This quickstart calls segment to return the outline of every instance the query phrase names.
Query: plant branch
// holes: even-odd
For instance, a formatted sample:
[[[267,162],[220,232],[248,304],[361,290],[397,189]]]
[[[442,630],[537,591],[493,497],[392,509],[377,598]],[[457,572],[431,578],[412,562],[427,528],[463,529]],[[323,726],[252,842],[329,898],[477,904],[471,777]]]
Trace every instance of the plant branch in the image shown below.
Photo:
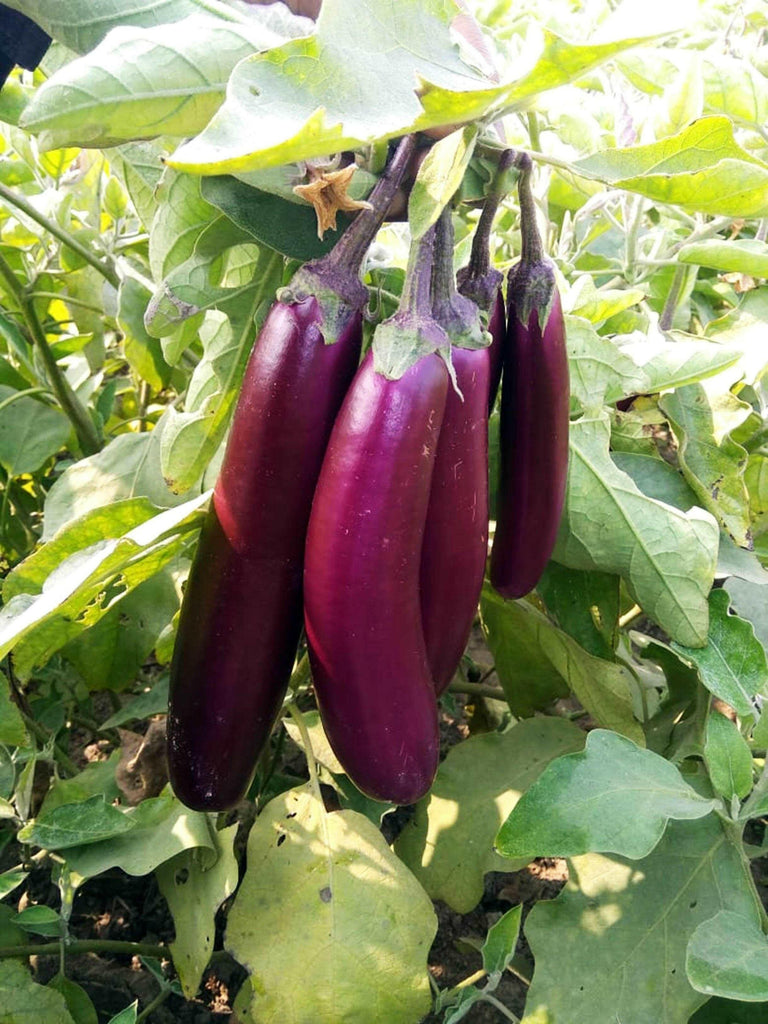
[[[161,989],[157,996],[152,1000],[148,1004],[136,1018],[136,1024],[146,1020],[154,1010],[165,1002],[172,993],[171,985],[164,985]]]
[[[105,262],[101,260],[67,231],[40,212],[23,197],[0,183],[0,197],[33,220],[79,256],[102,275],[116,290],[119,286],[120,280],[113,262]]]
[[[50,742],[53,734],[29,715],[22,711],[21,714],[27,729],[44,745]],[[54,742],[53,749],[54,757],[59,764],[69,775],[74,776],[80,772],[80,769],[59,744]]]
[[[659,320],[659,326],[660,330],[665,332],[671,329],[676,311],[680,302],[681,297],[688,274],[688,267],[683,264],[679,264],[675,273],[670,290]]]
[[[33,341],[37,347],[48,376],[51,387],[60,405],[72,424],[84,455],[90,455],[100,450],[101,444],[93,422],[56,362],[39,320],[32,301],[18,280],[12,268],[0,252],[0,276],[5,282],[10,293],[19,306]]]
[[[504,701],[506,698],[503,690],[499,687],[478,683],[464,682],[459,683],[451,683],[447,688],[449,692],[466,694],[472,696],[485,697]]]
[[[294,702],[290,702],[288,706],[289,712],[299,731],[304,749],[311,785],[315,795],[322,805],[323,801],[320,786],[316,761],[314,755],[310,738],[302,712]]]
[[[76,940],[67,943],[66,947],[68,955],[77,955],[83,953],[99,953],[131,956],[136,955],[157,958],[172,959],[171,950],[165,946],[116,940]],[[60,943],[58,939],[51,942],[13,946],[0,946],[0,959],[21,958],[34,955],[59,956],[60,950]]]

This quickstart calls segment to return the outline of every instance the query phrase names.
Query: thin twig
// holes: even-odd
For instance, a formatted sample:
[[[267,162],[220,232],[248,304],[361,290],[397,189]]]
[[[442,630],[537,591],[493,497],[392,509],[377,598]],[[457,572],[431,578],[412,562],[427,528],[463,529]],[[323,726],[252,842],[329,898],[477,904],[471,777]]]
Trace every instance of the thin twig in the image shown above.
[[[23,316],[27,327],[44,365],[52,389],[60,405],[72,424],[84,454],[90,455],[100,451],[101,445],[95,425],[61,370],[51,350],[31,299],[17,278],[12,268],[0,252],[0,275],[4,280],[10,293],[17,304]]]
[[[113,262],[105,262],[101,260],[67,231],[40,212],[22,196],[0,183],[0,196],[7,202],[18,209],[46,230],[100,273],[116,290],[119,286],[120,280]]]

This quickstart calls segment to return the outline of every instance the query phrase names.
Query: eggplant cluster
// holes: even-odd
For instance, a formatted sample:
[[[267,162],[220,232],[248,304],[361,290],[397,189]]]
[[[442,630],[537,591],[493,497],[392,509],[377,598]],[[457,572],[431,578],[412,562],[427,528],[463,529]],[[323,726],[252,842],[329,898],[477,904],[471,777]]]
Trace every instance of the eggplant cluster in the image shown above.
[[[347,774],[366,795],[406,805],[422,797],[432,785],[439,757],[437,698],[453,678],[467,643],[484,577],[488,544],[488,417],[503,369],[500,509],[491,562],[491,580],[504,596],[517,597],[534,586],[551,553],[562,507],[567,463],[568,393],[562,315],[551,268],[541,252],[530,195],[530,160],[518,162],[524,239],[522,257],[510,277],[508,319],[501,294],[501,275],[489,265],[488,237],[500,194],[491,195],[478,225],[469,266],[455,282],[450,209],[413,245],[399,310],[377,328],[371,348],[359,363],[366,291],[359,278],[361,260],[412,153],[413,141],[405,139],[371,197],[371,207],[354,222],[329,256],[300,270],[265,322],[249,362],[221,472],[185,593],[172,667],[168,726],[170,775],[176,794],[193,809],[222,810],[242,799],[279,711],[304,624],[315,692],[328,739]],[[480,320],[482,306],[492,344]]]

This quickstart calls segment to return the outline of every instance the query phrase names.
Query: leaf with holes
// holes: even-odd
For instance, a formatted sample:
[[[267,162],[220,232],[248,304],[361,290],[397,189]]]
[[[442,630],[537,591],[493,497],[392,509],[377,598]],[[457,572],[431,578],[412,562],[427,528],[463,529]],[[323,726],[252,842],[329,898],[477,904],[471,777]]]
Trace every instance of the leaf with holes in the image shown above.
[[[369,1019],[374,1006],[376,1019],[396,1024],[412,1024],[428,1012],[431,1001],[425,960],[437,927],[432,903],[408,870],[390,850],[377,827],[353,810],[328,813],[310,785],[286,792],[269,803],[256,820],[248,839],[247,870],[228,920],[226,946],[251,972],[249,983],[237,999],[235,1010],[243,1024],[299,1024],[310,1019],[316,1024],[336,1024],[340,1021]]]

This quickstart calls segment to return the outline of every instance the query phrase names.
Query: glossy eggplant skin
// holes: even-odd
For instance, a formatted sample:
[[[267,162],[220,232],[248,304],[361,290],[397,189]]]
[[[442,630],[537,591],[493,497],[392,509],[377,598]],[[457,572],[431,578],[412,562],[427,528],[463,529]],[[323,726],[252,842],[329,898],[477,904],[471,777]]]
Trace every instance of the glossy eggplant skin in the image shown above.
[[[421,613],[426,646],[436,693],[441,694],[452,680],[467,644],[477,608],[485,570],[488,536],[488,398],[492,367],[492,349],[471,350],[453,347],[452,360],[462,399],[452,387],[448,394],[434,469],[421,560]]]
[[[490,567],[491,584],[507,599],[520,598],[535,587],[554,549],[565,496],[568,462],[569,382],[564,323],[559,295],[554,288],[548,317],[542,331],[537,306],[532,307],[526,323],[520,321],[514,299],[514,289],[510,286],[500,423],[500,476],[497,500],[497,520]]]
[[[487,412],[489,416],[494,408],[502,375],[504,352],[506,344],[506,316],[503,295],[499,287],[491,310],[488,325],[488,330],[492,338],[492,342],[489,349],[490,357],[490,382]]]
[[[362,328],[362,314],[352,309],[336,343],[326,346],[322,332],[322,310],[315,296],[292,304],[274,303],[248,363],[222,467],[185,592],[172,664],[168,724],[168,761],[173,790],[186,805],[197,810],[224,810],[236,804],[248,789],[260,751],[268,739],[290,677],[302,623],[302,584],[304,543],[312,496],[333,422],[358,365]]]
[[[438,766],[439,743],[436,702],[421,622],[419,582],[424,529],[440,429],[450,382],[443,359],[434,353],[421,357],[397,380],[388,379],[375,370],[370,352],[358,371],[334,426],[314,497],[307,537],[305,564],[305,625],[316,695],[328,739],[348,775],[361,791],[376,799],[401,804],[413,803],[428,791]]]

